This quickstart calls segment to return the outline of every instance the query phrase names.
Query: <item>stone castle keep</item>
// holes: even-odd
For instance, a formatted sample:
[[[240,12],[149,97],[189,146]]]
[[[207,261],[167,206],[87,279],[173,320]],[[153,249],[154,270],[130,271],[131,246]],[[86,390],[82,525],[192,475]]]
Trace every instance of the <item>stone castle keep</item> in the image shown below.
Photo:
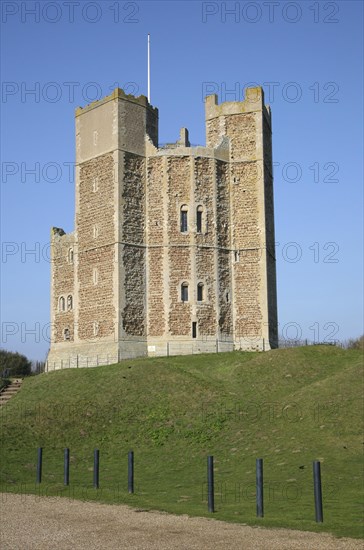
[[[113,363],[121,359],[142,356],[171,355],[234,350],[266,350],[277,347],[277,316],[271,132],[271,116],[261,88],[248,88],[244,101],[218,104],[215,94],[206,98],[206,146],[190,147],[187,129],[182,129],[177,143],[158,148],[158,110],[150,105],[144,96],[134,97],[117,88],[108,96],[76,111],[76,188],[75,231],[67,234],[61,229],[52,227],[51,306],[52,341],[48,359],[48,370],[60,368]]]

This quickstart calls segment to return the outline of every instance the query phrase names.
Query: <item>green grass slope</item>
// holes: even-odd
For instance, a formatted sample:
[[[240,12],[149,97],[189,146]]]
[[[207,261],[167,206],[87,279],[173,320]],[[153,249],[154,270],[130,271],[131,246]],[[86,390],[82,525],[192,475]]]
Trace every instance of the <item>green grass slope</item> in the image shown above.
[[[56,495],[165,510],[171,512],[207,516],[206,491],[206,456],[212,454],[215,459],[215,518],[257,525],[328,531],[340,536],[360,537],[362,533],[362,484],[363,448],[362,425],[363,416],[362,353],[329,346],[315,346],[259,353],[235,353],[135,360],[98,368],[63,370],[26,379],[21,390],[0,412],[1,438],[0,454],[2,491]],[[315,524],[312,473],[312,460],[321,460],[324,507],[324,524]],[[255,518],[255,458],[264,458],[265,518]],[[135,495],[127,494],[127,453],[132,448],[135,454]],[[93,448],[100,448],[100,489],[92,488]],[[39,445],[44,448],[43,480],[41,486],[35,486],[36,450]],[[70,487],[63,487],[63,447],[70,447]]]

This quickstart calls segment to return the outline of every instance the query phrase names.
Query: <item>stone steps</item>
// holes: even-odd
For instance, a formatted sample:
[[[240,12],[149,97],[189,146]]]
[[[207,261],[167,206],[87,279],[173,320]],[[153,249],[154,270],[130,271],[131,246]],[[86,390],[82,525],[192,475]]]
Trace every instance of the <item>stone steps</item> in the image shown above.
[[[8,387],[4,389],[0,392],[0,407],[4,405],[20,390],[22,382],[22,379],[14,379]]]

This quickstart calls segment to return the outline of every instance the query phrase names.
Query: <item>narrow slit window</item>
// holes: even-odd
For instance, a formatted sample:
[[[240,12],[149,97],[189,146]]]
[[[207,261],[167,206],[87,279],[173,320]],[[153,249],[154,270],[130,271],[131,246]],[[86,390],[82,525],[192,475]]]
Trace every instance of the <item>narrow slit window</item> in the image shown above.
[[[94,268],[93,271],[93,284],[96,285],[98,284],[98,272],[97,268]]]
[[[196,338],[197,336],[197,322],[192,322],[192,338]]]
[[[92,183],[92,189],[94,193],[98,191],[99,187],[99,183],[98,178],[96,175],[94,178],[93,176]]]
[[[181,301],[183,302],[187,302],[188,300],[188,284],[186,283],[182,283],[181,288]]]
[[[67,300],[67,310],[72,310],[73,308],[73,299],[72,295],[68,295]]]
[[[197,233],[202,233],[203,214],[203,208],[202,206],[198,206],[197,208],[196,215],[196,223]]]
[[[204,300],[204,287],[203,283],[199,283],[197,286],[197,301],[201,302],[202,301]]]
[[[68,262],[71,264],[73,264],[74,258],[74,253],[73,248],[70,248],[68,251]]]
[[[69,328],[65,328],[64,331],[64,340],[70,340],[70,332]]]
[[[180,215],[180,230],[183,234],[184,233],[188,231],[188,209],[187,205],[183,205],[181,208]]]

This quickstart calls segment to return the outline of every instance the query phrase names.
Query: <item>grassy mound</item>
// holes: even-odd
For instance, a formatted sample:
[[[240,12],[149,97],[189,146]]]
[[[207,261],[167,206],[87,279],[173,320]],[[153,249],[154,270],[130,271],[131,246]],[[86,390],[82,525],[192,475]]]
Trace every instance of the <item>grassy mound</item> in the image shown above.
[[[251,524],[332,532],[340,536],[361,537],[362,471],[363,442],[362,433],[362,352],[355,350],[344,350],[331,346],[314,346],[259,353],[233,353],[134,360],[115,365],[88,369],[72,369],[45,374],[24,380],[22,389],[1,411],[0,481],[2,491],[58,495],[112,503],[123,502],[135,506],[203,516],[208,515],[206,501],[206,456],[212,454],[215,460],[215,518]],[[312,473],[312,460],[321,460],[324,508],[324,524],[315,524]],[[255,460],[258,456],[264,459],[265,518],[255,518]],[[130,448],[135,452],[135,495],[127,494],[127,453]],[[100,448],[100,489],[92,489],[93,448]],[[35,487],[36,447],[44,447],[43,482]],[[63,450],[70,447],[70,487],[63,487]]]

